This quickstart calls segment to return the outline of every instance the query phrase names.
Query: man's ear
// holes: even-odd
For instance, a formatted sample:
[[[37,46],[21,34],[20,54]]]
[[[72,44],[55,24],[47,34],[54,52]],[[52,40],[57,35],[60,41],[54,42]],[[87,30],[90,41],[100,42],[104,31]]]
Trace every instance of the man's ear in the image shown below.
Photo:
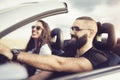
[[[95,34],[94,30],[89,30],[88,38],[90,38],[94,36]]]

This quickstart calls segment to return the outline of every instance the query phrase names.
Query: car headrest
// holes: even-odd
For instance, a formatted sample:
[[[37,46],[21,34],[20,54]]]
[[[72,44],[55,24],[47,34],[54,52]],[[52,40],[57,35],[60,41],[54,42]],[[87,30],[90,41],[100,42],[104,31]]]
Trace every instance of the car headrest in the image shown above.
[[[114,27],[113,24],[109,23],[105,23],[101,24],[100,22],[97,22],[98,27],[98,31],[94,40],[94,46],[100,49],[111,50],[115,47],[117,43],[117,39],[115,33]],[[104,33],[108,34],[108,37],[106,38],[102,38],[102,34]]]
[[[64,42],[63,34],[61,29],[59,28],[54,28],[51,32],[51,39],[52,37],[51,42],[52,42],[51,46],[54,51],[58,51],[57,53],[55,52],[53,54],[55,53],[57,55],[60,53],[58,52],[62,50]]]

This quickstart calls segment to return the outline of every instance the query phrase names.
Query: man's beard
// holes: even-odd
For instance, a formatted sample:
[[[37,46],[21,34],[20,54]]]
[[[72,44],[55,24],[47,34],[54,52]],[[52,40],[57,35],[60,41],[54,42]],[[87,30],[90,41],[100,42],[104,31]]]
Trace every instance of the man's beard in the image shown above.
[[[71,38],[75,38],[75,40],[71,40],[70,45],[71,46],[77,49],[79,49],[85,45],[87,41],[87,35],[86,34],[84,35],[83,36],[78,38],[77,36],[73,35],[71,35]]]

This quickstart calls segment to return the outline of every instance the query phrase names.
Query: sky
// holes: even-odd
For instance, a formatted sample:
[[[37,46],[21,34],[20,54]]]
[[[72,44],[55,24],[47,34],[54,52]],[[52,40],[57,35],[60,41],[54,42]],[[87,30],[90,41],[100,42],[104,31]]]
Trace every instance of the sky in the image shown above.
[[[60,0],[59,1],[63,1],[67,3],[68,7],[68,13],[66,14],[62,14],[62,18],[61,15],[55,16],[54,18],[54,16],[51,18],[47,18],[43,20],[47,21],[51,26],[59,27],[62,28],[62,29],[64,33],[66,38],[67,38],[71,37],[69,35],[69,29],[72,25],[74,20],[75,20],[75,18],[82,16],[89,16],[96,20],[97,21],[101,22],[102,23],[108,22],[113,24],[115,28],[117,36],[119,36],[120,38],[120,14],[119,16],[120,12],[120,0]],[[40,1],[38,2],[43,1],[48,1],[46,0],[0,0],[0,10],[8,7],[16,5],[22,3],[27,2]],[[47,0],[50,1],[58,1],[58,0]],[[58,22],[56,24],[56,20],[57,18]],[[23,36],[24,35],[20,36],[23,37]]]
[[[71,15],[70,17],[74,16],[73,17],[85,16],[89,16],[96,20],[96,21],[100,21],[102,23],[109,22],[113,24],[116,28],[117,30],[116,29],[117,36],[119,36],[120,38],[120,23],[119,25],[120,21],[120,14],[119,16],[120,12],[120,0],[67,0],[69,4],[70,8],[69,6]]]

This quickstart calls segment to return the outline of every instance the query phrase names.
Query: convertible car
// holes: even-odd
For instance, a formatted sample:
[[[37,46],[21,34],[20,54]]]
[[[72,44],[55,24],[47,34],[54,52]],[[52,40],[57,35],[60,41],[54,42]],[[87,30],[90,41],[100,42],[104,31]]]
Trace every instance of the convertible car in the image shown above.
[[[36,20],[43,19],[45,20],[51,18],[57,17],[58,15],[62,17],[63,16],[65,16],[68,12],[69,14],[67,3],[63,2],[53,1],[44,1],[42,2],[30,2],[24,3],[17,5],[13,6],[0,10],[0,43],[2,43],[10,47],[11,48],[22,50],[24,49],[27,42],[30,36],[30,34],[29,33],[32,25]],[[80,73],[72,75],[71,75],[53,79],[55,80],[99,80],[103,79],[120,80],[120,78],[118,74],[120,74],[120,65],[116,65],[116,66],[106,68],[93,71],[84,73]],[[114,29],[115,27],[113,26],[102,31],[100,30],[104,30],[104,28],[108,27],[111,25],[102,25],[103,23],[102,24],[101,22],[101,26],[105,26],[103,29],[103,27],[100,28],[98,33],[96,36],[94,43],[95,46],[101,49],[107,48],[106,50],[111,51],[120,56],[120,38],[116,37],[116,35]],[[6,63],[6,61],[3,56],[0,55],[0,64],[1,62],[0,69],[0,79],[4,80],[5,79],[15,80],[22,79],[20,80],[27,79],[28,75],[27,72],[23,66]],[[64,39],[62,33],[64,33],[62,30],[63,27],[55,28],[57,27],[52,26],[51,29],[52,36],[54,39],[55,35],[57,37],[55,42],[54,43],[52,48],[54,48],[54,55],[58,55],[58,56],[64,53],[64,48],[67,44],[67,41],[69,41],[69,39]],[[101,35],[104,34],[104,33],[108,35],[108,36],[104,38],[103,39]],[[99,23],[98,21],[98,26],[99,26],[100,21]],[[58,20],[54,20],[52,21],[56,21]],[[53,47],[55,46],[57,46],[57,47]],[[63,28],[66,29],[68,28]],[[17,69],[17,73],[16,71]]]

